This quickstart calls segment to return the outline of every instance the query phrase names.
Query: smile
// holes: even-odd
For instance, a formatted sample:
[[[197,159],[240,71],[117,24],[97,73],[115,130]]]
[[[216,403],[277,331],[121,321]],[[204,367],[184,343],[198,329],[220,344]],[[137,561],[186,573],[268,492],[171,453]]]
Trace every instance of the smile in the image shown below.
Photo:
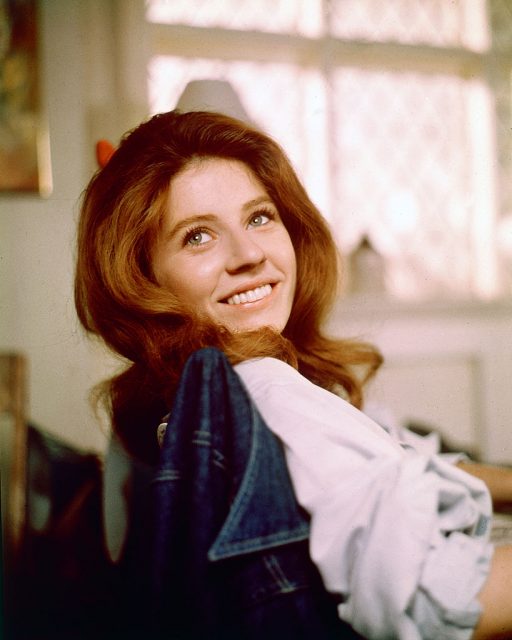
[[[234,295],[227,299],[226,302],[231,305],[235,305],[258,301],[270,295],[272,291],[272,286],[269,284],[267,284],[262,286]]]

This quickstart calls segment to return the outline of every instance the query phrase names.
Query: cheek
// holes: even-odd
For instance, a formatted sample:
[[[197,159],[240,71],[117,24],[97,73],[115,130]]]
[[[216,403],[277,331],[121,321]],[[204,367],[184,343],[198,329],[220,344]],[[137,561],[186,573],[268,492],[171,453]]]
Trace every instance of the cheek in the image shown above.
[[[286,255],[286,259],[287,271],[289,275],[292,286],[292,296],[294,295],[296,287],[297,271],[296,254],[291,240],[288,235],[288,250]]]
[[[172,268],[168,265],[159,281],[162,285],[172,293],[185,302],[201,303],[201,301],[209,297],[215,287],[217,280],[217,271],[215,265],[211,261],[198,259],[197,255],[194,259],[186,260],[182,260],[174,258],[172,262]]]

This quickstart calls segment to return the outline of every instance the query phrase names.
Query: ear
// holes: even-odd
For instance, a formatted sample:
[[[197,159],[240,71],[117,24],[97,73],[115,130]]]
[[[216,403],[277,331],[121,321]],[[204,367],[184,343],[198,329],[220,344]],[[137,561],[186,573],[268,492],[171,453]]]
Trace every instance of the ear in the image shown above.
[[[95,150],[97,163],[100,168],[104,168],[108,162],[115,151],[115,147],[109,141],[101,139],[97,142]]]

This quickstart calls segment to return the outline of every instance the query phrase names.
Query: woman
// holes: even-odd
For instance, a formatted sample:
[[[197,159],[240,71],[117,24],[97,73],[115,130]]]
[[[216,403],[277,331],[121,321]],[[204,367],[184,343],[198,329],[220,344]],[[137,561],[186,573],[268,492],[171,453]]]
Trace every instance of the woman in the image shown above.
[[[85,194],[79,228],[75,303],[83,326],[128,361],[128,369],[110,381],[107,389],[115,432],[133,456],[155,464],[159,454],[155,427],[172,408],[180,375],[189,356],[202,347],[217,347],[227,355],[268,427],[282,441],[296,496],[311,518],[310,550],[327,590],[339,598],[338,614],[366,637],[484,638],[512,630],[506,581],[512,570],[512,550],[506,547],[496,551],[492,562],[487,533],[490,510],[489,494],[476,474],[487,480],[496,500],[511,500],[510,473],[466,464],[472,476],[434,456],[421,455],[404,446],[359,411],[364,384],[378,368],[381,356],[368,345],[325,337],[321,328],[337,292],[337,254],[330,232],[298,180],[281,149],[272,140],[241,122],[214,113],[170,113],[156,116],[129,134],[103,169],[94,176]]]

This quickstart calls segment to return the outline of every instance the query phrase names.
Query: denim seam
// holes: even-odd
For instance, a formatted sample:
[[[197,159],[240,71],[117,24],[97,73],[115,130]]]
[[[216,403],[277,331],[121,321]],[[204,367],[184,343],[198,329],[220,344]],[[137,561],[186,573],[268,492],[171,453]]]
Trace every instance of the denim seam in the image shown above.
[[[239,542],[231,542],[227,545],[213,545],[208,554],[209,561],[218,561],[254,552],[277,547],[297,542],[302,542],[308,539],[309,533],[304,525],[292,530],[288,530],[281,533],[252,539],[245,539]]]
[[[286,592],[293,591],[294,587],[289,581],[283,571],[276,556],[274,555],[268,555],[264,557],[264,563],[266,567],[279,587],[282,592]]]
[[[213,458],[213,464],[218,467],[225,471],[227,470],[227,466],[225,463],[225,456],[217,448],[213,447],[212,442],[211,433],[207,431],[202,430],[198,430],[194,432],[191,442],[191,444],[210,448],[212,452]]]
[[[216,448],[212,448],[213,462],[213,464],[224,471],[227,471],[228,467],[225,456],[217,449]]]
[[[161,471],[157,476],[152,479],[151,484],[153,484],[165,481],[174,481],[182,479],[182,474],[177,470],[172,469],[170,470]]]
[[[191,439],[192,444],[203,445],[201,446],[212,447],[211,440],[211,435],[205,431],[198,430],[193,433],[192,441]]]

